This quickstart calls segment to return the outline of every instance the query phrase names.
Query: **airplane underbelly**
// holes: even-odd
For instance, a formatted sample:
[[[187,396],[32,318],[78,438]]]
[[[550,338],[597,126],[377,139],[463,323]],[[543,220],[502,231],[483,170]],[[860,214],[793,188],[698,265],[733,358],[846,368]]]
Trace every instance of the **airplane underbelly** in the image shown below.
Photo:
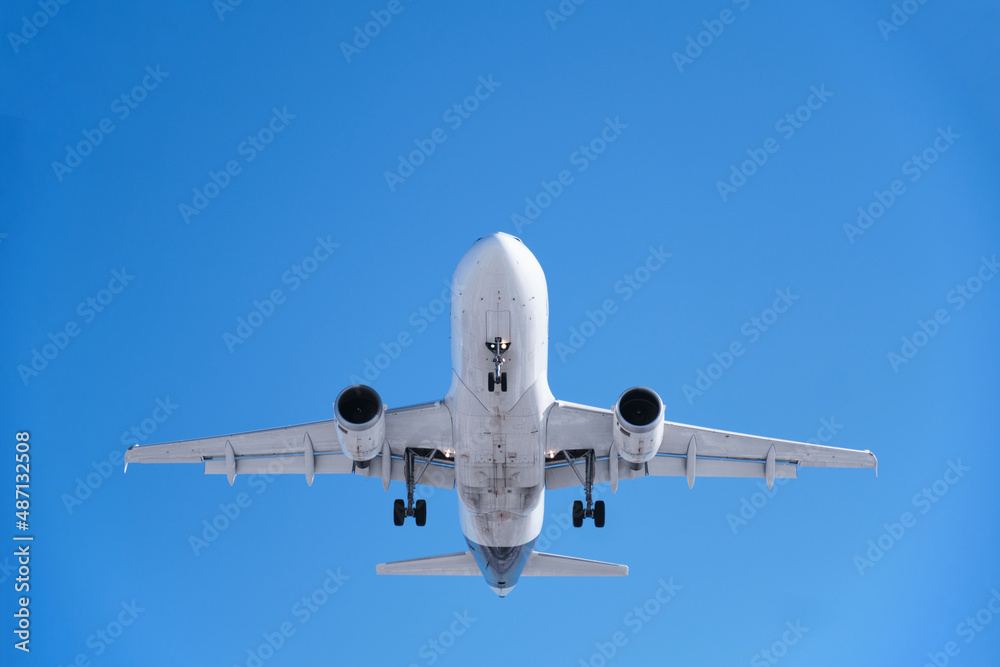
[[[454,421],[455,474],[463,532],[471,542],[484,547],[520,547],[533,540],[541,531],[544,485],[543,418],[553,399],[547,383],[547,293],[544,276],[534,257],[515,238],[486,237],[463,258],[455,272],[451,315],[453,384],[446,399]]]
[[[458,414],[457,442],[455,459],[456,485],[460,503],[460,519],[466,536],[478,544],[489,546],[517,546],[534,539],[540,531],[543,508],[544,462],[538,425],[540,420],[537,416],[493,415],[484,414],[481,404],[474,415]]]

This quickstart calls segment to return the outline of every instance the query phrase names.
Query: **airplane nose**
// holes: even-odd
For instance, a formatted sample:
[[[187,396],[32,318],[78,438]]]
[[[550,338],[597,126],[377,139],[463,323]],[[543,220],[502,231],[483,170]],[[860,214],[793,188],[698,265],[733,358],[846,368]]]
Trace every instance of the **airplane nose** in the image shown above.
[[[497,232],[477,239],[477,243],[482,241],[502,243],[519,243],[523,245],[523,241],[518,237],[502,232]]]
[[[524,246],[520,239],[511,235],[502,232],[499,232],[482,237],[473,245],[479,258],[480,263],[508,263],[524,251]]]

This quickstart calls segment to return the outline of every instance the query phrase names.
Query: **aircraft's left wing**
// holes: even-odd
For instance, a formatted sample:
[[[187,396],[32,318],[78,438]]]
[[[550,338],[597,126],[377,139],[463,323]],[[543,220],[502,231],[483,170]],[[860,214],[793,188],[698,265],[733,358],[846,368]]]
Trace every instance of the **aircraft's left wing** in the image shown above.
[[[691,487],[697,476],[726,477],[757,477],[766,479],[770,487],[775,478],[796,478],[797,466],[873,468],[877,471],[877,460],[872,452],[840,448],[723,431],[665,421],[663,437],[657,455],[636,472],[615,455],[617,465],[611,463],[613,412],[609,410],[558,401],[550,410],[546,424],[546,448],[550,461],[546,470],[546,487],[553,488],[581,485],[581,463],[570,463],[581,450],[593,450],[595,455],[594,482],[610,482],[615,489],[618,480],[647,476],[684,476]]]
[[[426,450],[438,453],[427,457],[428,467],[417,483],[444,488],[454,488],[454,470],[447,453],[453,452],[451,414],[442,401],[385,411],[386,437],[381,454],[375,457],[367,468],[357,468],[352,460],[343,455],[338,444],[336,419],[327,420],[279,428],[153,445],[129,447],[125,456],[126,468],[129,463],[204,463],[206,474],[226,474],[231,484],[238,474],[303,474],[311,486],[314,474],[359,474],[369,477],[381,478],[386,489],[390,480],[405,480],[402,457],[407,448]]]

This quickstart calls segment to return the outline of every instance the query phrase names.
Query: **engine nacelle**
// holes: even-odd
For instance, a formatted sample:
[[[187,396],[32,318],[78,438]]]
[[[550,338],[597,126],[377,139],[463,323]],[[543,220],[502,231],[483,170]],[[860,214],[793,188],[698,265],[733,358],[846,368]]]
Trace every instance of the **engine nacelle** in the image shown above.
[[[654,457],[659,449],[664,432],[663,419],[664,408],[662,401],[656,392],[646,387],[635,387],[625,391],[619,398],[614,408],[614,425],[613,440],[619,454],[629,464],[632,469],[637,470]]]
[[[385,411],[380,397],[374,389],[365,385],[353,385],[343,390],[334,402],[338,441],[344,455],[356,462],[361,469],[367,467],[370,461],[380,453],[385,439]]]

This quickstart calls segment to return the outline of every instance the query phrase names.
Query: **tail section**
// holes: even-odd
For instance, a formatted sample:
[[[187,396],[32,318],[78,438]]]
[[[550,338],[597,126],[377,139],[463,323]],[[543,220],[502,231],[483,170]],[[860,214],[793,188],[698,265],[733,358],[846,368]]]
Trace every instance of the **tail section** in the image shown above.
[[[578,576],[585,577],[608,576],[628,576],[628,565],[618,564],[539,552],[532,552],[520,576]],[[426,575],[449,576],[471,576],[481,574],[479,566],[471,552],[457,553],[378,564],[375,569],[378,575]]]

